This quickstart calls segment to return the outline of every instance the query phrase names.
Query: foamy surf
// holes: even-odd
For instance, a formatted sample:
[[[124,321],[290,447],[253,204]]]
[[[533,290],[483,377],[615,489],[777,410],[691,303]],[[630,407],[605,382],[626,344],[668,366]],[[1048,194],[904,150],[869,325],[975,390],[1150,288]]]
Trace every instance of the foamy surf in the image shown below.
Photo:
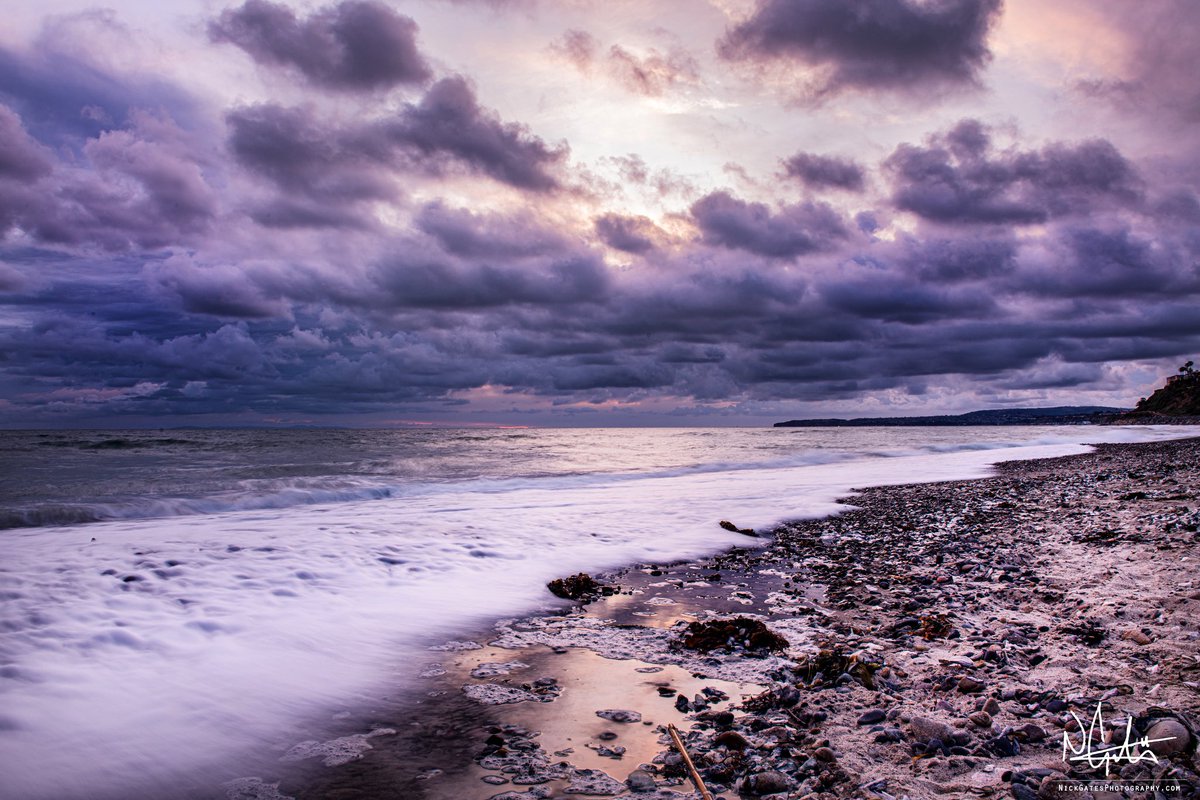
[[[697,557],[757,541],[718,528],[720,518],[763,530],[782,520],[831,514],[853,487],[980,477],[999,460],[1048,457],[1085,451],[1084,441],[1137,441],[1189,435],[1189,428],[1139,428],[1042,430],[1033,442],[1006,441],[978,450],[970,440],[950,452],[930,453],[914,434],[906,453],[883,458],[841,454],[827,463],[785,466],[770,462],[717,470],[698,465],[654,471],[648,476],[617,472],[459,481],[410,487],[401,495],[363,501],[194,514],[161,519],[112,521],[69,527],[5,531],[0,620],[0,795],[16,798],[69,798],[111,793],[170,798],[238,776],[247,758],[272,756],[308,737],[300,726],[318,712],[361,705],[412,680],[404,665],[412,653],[480,621],[553,605],[544,583],[564,574]]]

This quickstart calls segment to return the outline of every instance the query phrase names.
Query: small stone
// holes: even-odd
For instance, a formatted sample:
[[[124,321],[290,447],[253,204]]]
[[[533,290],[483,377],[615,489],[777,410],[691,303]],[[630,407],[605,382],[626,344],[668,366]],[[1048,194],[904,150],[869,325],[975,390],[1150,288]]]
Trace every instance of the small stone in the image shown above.
[[[626,786],[633,792],[637,793],[646,792],[652,792],[656,790],[656,784],[654,778],[649,773],[644,770],[638,769],[630,773],[625,782]]]
[[[832,763],[836,761],[836,756],[833,750],[827,747],[819,747],[813,753],[813,757],[821,762]]]
[[[745,783],[745,787],[752,795],[761,796],[785,792],[791,788],[791,783],[787,777],[778,771],[765,771],[750,776]]]
[[[481,778],[482,782],[491,785],[503,785],[509,783],[508,779],[495,775],[488,775]]]
[[[858,718],[857,725],[872,725],[886,720],[886,712],[881,709],[873,709],[866,712]]]
[[[983,707],[982,710],[994,716],[1000,712],[1001,708],[1000,703],[994,698],[988,698]]]
[[[749,742],[740,734],[735,731],[726,731],[713,738],[713,744],[717,746],[723,746],[731,750],[736,750],[740,751],[744,750],[749,746]]]
[[[963,676],[958,683],[958,691],[965,694],[976,693],[982,691],[985,686],[983,682],[971,676]]]
[[[1162,719],[1151,726],[1146,735],[1150,742],[1148,747],[1156,756],[1169,756],[1184,752],[1190,743],[1190,734],[1187,728],[1175,719]],[[1165,741],[1153,741],[1156,739],[1164,739]]]
[[[969,715],[968,719],[973,724],[980,728],[990,728],[992,724],[992,718],[990,714],[985,711],[978,711]]]
[[[1130,629],[1123,632],[1122,638],[1140,645],[1149,645],[1152,641],[1151,637],[1142,631],[1137,629]]]
[[[944,739],[949,737],[952,733],[950,726],[942,722],[921,716],[914,716],[910,724],[916,740],[921,741],[927,741],[933,739]]]

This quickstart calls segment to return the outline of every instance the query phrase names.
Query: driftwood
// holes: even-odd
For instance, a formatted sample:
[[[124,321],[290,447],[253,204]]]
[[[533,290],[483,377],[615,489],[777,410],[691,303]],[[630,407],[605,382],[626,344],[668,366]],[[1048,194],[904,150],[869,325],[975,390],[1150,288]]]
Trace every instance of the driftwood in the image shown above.
[[[713,800],[712,796],[708,791],[703,782],[690,757],[677,729],[673,724],[668,724],[668,732],[673,742],[675,747],[681,755],[685,766],[692,780],[703,800]]]

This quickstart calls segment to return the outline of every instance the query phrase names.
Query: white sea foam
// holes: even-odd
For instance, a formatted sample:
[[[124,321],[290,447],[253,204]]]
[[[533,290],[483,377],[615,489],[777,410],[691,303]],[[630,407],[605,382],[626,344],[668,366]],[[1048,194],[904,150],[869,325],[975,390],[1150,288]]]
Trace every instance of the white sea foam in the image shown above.
[[[348,707],[416,680],[405,657],[484,619],[529,611],[555,602],[543,589],[549,579],[583,570],[592,572],[635,562],[684,559],[759,542],[718,528],[718,519],[762,529],[784,519],[832,514],[852,487],[982,476],[995,461],[1083,452],[1082,441],[1140,441],[1193,434],[1189,428],[1076,428],[1042,443],[906,455],[800,466],[661,473],[648,477],[601,475],[442,484],[375,500],[3,532],[0,596],[0,797],[34,799],[97,796],[103,788],[133,796],[169,797],[238,776],[238,753],[282,754],[310,735],[295,726],[315,712]]]

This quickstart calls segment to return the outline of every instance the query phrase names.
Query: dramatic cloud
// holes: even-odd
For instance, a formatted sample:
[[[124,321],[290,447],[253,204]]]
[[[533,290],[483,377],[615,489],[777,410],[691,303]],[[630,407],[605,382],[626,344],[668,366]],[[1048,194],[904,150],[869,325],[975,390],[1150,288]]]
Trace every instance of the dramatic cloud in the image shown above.
[[[596,232],[605,244],[616,249],[635,254],[645,254],[656,248],[656,241],[664,235],[661,229],[645,216],[632,217],[609,213],[594,220]]]
[[[1189,126],[1189,5],[1169,1],[1144,13],[1067,1],[1055,24],[1096,32],[1097,55],[1068,70],[1026,15],[1001,17],[1000,3],[962,0],[758,0],[731,24],[722,7],[673,1],[611,15],[590,4],[521,4],[518,10],[439,2],[392,7],[370,1],[300,7],[256,0],[209,12],[208,30],[148,16],[136,29],[66,0],[68,14],[44,22],[20,13],[0,55],[0,404],[14,425],[387,421],[401,416],[452,421],[672,420],[701,416],[751,424],[789,416],[965,410],[986,405],[1127,404],[1146,392],[1168,361],[1200,353],[1200,141]],[[922,97],[921,110],[863,95],[877,90]],[[798,109],[779,89],[793,87],[821,100]],[[1114,122],[1113,99],[1142,110]],[[946,93],[986,78],[989,91]],[[187,20],[206,13],[189,0]]]
[[[786,176],[798,179],[810,188],[834,188],[857,192],[864,188],[865,178],[862,168],[851,160],[800,152],[783,161]]]
[[[1096,139],[1077,144],[1053,143],[1038,151],[994,152],[988,130],[975,120],[962,121],[945,135],[931,137],[927,146],[901,145],[884,163],[893,180],[893,201],[897,207],[940,222],[1030,224],[1065,215],[1084,212],[1109,204],[1132,205],[1139,197],[1136,169],[1106,140]]]
[[[723,191],[707,195],[692,206],[691,213],[706,242],[730,248],[743,250],[773,258],[790,258],[831,249],[834,245],[848,236],[848,231],[838,213],[829,204],[808,202],[780,207],[779,213],[772,213],[769,207],[761,203],[747,203]]]
[[[225,11],[209,25],[209,35],[214,41],[232,43],[245,51],[258,62],[269,66],[293,69],[314,85],[334,90],[359,91],[391,88],[398,85],[423,83],[431,77],[431,70],[415,44],[417,26],[414,21],[373,0],[350,0],[321,10],[301,21],[288,6],[263,0],[248,0],[241,7]]]
[[[408,105],[397,120],[382,129],[392,141],[412,149],[425,156],[447,156],[496,179],[516,187],[537,191],[549,191],[558,187],[558,182],[550,171],[567,156],[566,146],[550,147],[520,124],[502,122],[496,114],[481,107],[471,86],[462,77],[450,77],[437,82],[417,106]]]
[[[932,85],[972,83],[990,58],[987,37],[1001,10],[1001,0],[867,0],[853,4],[835,0],[759,0],[752,15],[731,29],[718,43],[719,54],[730,60],[788,59],[819,71],[815,90],[822,95],[848,88],[906,90]]]

